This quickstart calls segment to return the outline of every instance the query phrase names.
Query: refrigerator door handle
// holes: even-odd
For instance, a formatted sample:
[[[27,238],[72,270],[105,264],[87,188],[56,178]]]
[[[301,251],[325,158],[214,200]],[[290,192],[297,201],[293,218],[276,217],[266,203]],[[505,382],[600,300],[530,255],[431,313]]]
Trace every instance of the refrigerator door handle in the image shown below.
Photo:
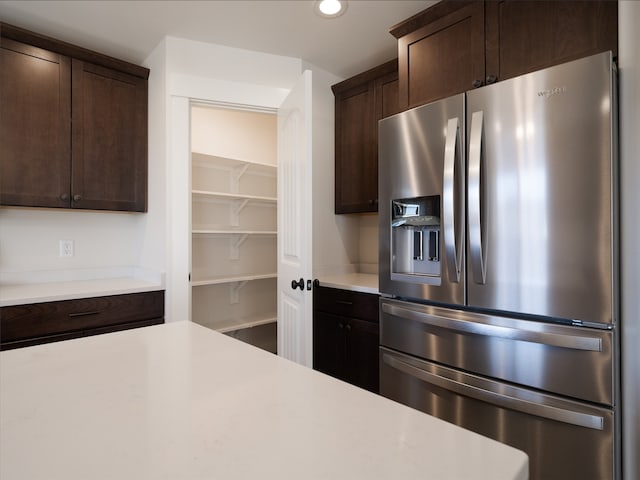
[[[383,312],[393,316],[413,320],[428,325],[451,330],[463,333],[504,338],[512,340],[523,341],[556,347],[579,350],[602,352],[602,339],[594,337],[526,330],[499,325],[495,325],[446,317],[418,311],[387,303],[383,303],[381,307]]]
[[[604,430],[604,418],[601,416],[588,414],[544,404],[537,403],[481,388],[441,376],[424,370],[404,361],[399,358],[388,353],[382,353],[382,362],[391,367],[419,380],[455,393],[467,397],[503,408],[547,419],[596,430]]]
[[[483,111],[473,112],[471,123],[469,144],[468,201],[469,245],[469,251],[474,281],[478,284],[485,284],[486,278],[486,249],[483,241],[486,237],[486,227],[483,223],[482,212],[482,170],[484,158],[483,129]]]
[[[455,221],[456,217],[456,207],[460,208],[462,201],[455,198],[456,188],[456,171],[459,184],[462,179],[462,163],[459,126],[459,118],[448,119],[445,144],[443,182],[443,223],[445,252],[450,281],[458,283],[460,278],[462,255],[458,249],[462,248],[463,236],[462,225],[456,235]],[[458,190],[462,194],[463,190],[459,185]]]

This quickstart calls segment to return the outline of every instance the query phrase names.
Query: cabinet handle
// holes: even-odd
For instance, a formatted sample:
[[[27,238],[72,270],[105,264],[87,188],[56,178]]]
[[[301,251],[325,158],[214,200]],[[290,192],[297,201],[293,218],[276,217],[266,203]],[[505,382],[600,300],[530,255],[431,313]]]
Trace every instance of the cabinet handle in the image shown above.
[[[291,285],[292,289],[300,288],[301,291],[305,290],[304,289],[304,280],[305,279],[301,278],[300,279],[297,283],[295,279],[291,281]]]
[[[493,75],[490,75],[486,77],[486,84],[489,85],[495,83],[497,80],[497,76]]]
[[[96,315],[102,313],[99,311],[87,311],[89,312],[85,312],[69,313],[68,316],[70,317],[74,317],[87,316]]]
[[[482,86],[483,84],[482,80],[479,79],[475,79],[472,84],[474,88],[478,88]]]
[[[69,197],[70,196],[66,193],[62,193],[64,194],[61,194],[59,198],[60,198],[60,200],[64,201],[68,201]]]
[[[353,305],[353,302],[349,301],[339,300],[335,302],[337,303],[337,304],[350,306]]]
[[[341,330],[342,329],[344,328],[344,325],[341,323],[339,323],[338,326]]]
[[[77,202],[82,200],[82,196],[79,194],[77,194],[73,196],[73,200]]]
[[[350,324],[346,324],[345,328],[347,331],[351,331],[351,326]]]

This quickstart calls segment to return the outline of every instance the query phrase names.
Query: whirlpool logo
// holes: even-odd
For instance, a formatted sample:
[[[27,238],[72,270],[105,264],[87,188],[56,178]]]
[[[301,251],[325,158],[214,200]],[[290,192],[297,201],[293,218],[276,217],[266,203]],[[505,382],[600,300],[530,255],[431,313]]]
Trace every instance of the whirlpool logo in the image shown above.
[[[547,98],[564,93],[568,90],[567,89],[565,85],[560,87],[554,87],[552,88],[539,91],[537,94],[540,97]]]

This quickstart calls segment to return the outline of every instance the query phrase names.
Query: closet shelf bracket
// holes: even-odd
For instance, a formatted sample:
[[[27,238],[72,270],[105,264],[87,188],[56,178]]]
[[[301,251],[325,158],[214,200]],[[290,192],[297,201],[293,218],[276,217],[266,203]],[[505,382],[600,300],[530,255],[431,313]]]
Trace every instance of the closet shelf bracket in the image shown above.
[[[242,177],[246,172],[249,167],[249,163],[232,168],[230,176],[230,191],[234,193],[239,193],[239,184]]]
[[[239,296],[240,298],[240,291],[244,286],[247,282],[247,280],[236,282],[230,284],[230,304],[238,304],[240,301]]]
[[[239,200],[233,201],[230,205],[230,224],[233,226],[239,226],[239,217],[241,212],[245,208],[249,201],[249,199]]]
[[[248,237],[248,234],[244,234],[234,235],[230,237],[230,260],[239,260],[239,252],[240,248],[245,241]]]

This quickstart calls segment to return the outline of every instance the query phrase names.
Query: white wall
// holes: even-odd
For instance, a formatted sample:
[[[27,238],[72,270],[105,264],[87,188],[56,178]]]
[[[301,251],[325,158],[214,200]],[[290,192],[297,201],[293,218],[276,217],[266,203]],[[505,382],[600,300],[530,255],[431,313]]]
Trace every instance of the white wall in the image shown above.
[[[623,356],[622,365],[623,414],[622,419],[623,449],[623,480],[630,480],[640,478],[640,397],[640,212],[640,51],[640,2],[628,0],[619,1],[619,37],[620,171],[621,197],[621,323]]]
[[[191,109],[191,151],[216,156],[251,161],[273,165],[277,165],[277,118],[275,114],[269,113],[247,111],[196,105]]]
[[[307,63],[303,66],[313,72],[312,86],[313,104],[312,114],[313,132],[313,191],[312,195],[313,221],[313,276],[317,277],[327,273],[349,272],[357,269],[358,253],[358,217],[350,215],[334,215],[335,183],[334,179],[335,165],[335,131],[334,96],[330,86],[344,80]]]
[[[166,105],[164,101],[166,89],[166,65],[165,58],[166,44],[163,40],[146,60],[143,65],[150,69],[150,75],[148,86],[148,212],[140,222],[138,234],[141,247],[139,259],[139,266],[163,272],[167,271],[166,255],[167,251],[166,241],[168,229],[166,220],[167,212],[166,198],[167,194],[167,177],[166,173],[167,161],[167,155],[164,132],[166,128]]]
[[[378,269],[379,257],[378,253],[379,239],[378,232],[379,234],[378,213],[364,214],[359,217],[359,238],[358,267],[359,271],[363,273],[378,274]]]
[[[98,212],[63,209],[39,209],[2,207],[0,211],[0,274],[5,281],[10,281],[12,273],[37,271],[106,268],[138,265],[141,254],[140,230],[144,218],[144,214]],[[59,258],[59,242],[62,238],[74,240],[74,256],[69,258]]]
[[[313,69],[314,101],[313,135],[314,173],[314,235],[319,235],[319,241],[314,242],[314,263],[321,269],[346,269],[344,264],[356,261],[358,244],[357,219],[333,215],[334,101],[330,86],[341,79],[311,65],[304,65],[301,59],[266,54],[171,37],[167,37],[146,60],[148,64],[160,65],[161,74],[150,78],[150,91],[165,91],[154,100],[164,103],[164,122],[150,123],[150,138],[156,138],[164,144],[160,150],[167,151],[166,170],[166,214],[167,300],[166,317],[169,322],[189,318],[189,287],[186,280],[190,263],[189,206],[190,192],[188,179],[190,164],[188,139],[189,129],[189,100],[202,101],[220,105],[241,106],[275,111],[305,68]]]

